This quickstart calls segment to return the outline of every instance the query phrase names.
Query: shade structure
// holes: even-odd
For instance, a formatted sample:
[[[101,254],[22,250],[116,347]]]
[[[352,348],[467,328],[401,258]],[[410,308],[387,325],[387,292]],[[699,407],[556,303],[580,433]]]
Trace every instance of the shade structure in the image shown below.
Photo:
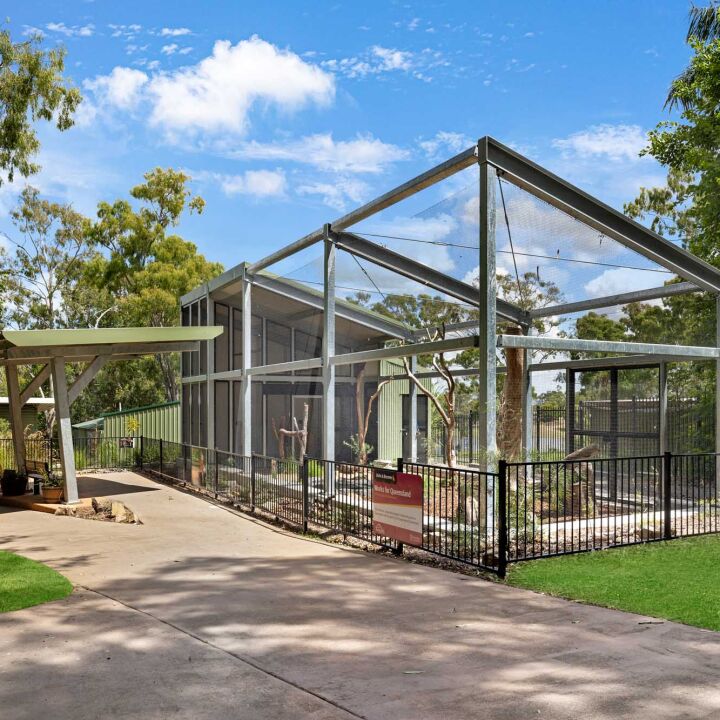
[[[5,366],[10,404],[11,426],[17,467],[22,470],[25,465],[25,446],[21,415],[21,408],[38,388],[51,377],[53,386],[60,455],[65,487],[65,500],[69,503],[78,502],[78,495],[70,415],[70,405],[88,385],[100,369],[111,360],[128,359],[145,355],[199,350],[201,343],[211,341],[224,331],[220,326],[199,327],[147,327],[31,330],[3,330],[0,336],[0,364]],[[18,365],[42,365],[23,390],[19,386]],[[65,367],[66,363],[88,363],[72,384],[68,385]]]

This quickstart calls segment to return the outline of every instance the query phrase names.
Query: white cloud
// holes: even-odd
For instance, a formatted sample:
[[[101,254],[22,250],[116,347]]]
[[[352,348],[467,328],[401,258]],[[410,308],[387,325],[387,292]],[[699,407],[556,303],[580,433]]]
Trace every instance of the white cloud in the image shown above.
[[[45,24],[48,31],[64,35],[67,37],[89,37],[93,35],[95,27],[93,24],[89,24],[82,26],[66,26],[63,22],[58,23],[53,22]]]
[[[575,155],[582,158],[605,157],[613,161],[628,160],[632,161],[637,160],[640,152],[647,144],[646,132],[638,125],[620,125],[602,124],[592,126],[584,130],[572,134],[565,138],[559,138],[552,141],[552,146],[559,149],[566,155]]]
[[[274,105],[285,110],[294,110],[311,103],[325,106],[334,98],[335,88],[333,77],[320,68],[304,61],[297,55],[287,50],[282,50],[258,37],[254,36],[233,46],[229,41],[216,41],[211,55],[193,66],[154,76],[147,89],[152,105],[150,123],[171,133],[203,131],[213,133],[229,132],[241,134],[247,131],[249,110],[256,104]]]
[[[330,182],[312,182],[300,185],[296,189],[298,194],[303,196],[314,195],[320,196],[323,203],[329,207],[339,211],[345,210],[349,201],[358,204],[366,197],[370,187],[364,182],[356,178],[339,177]]]
[[[191,30],[183,27],[179,28],[169,28],[165,27],[160,30],[160,36],[165,37],[174,37],[183,36],[191,34]]]
[[[285,174],[279,170],[272,171],[268,170],[250,170],[240,174],[223,176],[220,180],[220,184],[224,193],[229,196],[240,194],[264,198],[281,196],[285,194],[287,184]]]
[[[445,155],[456,154],[474,144],[469,138],[461,133],[444,131],[438,131],[434,137],[426,140],[420,141],[419,145],[430,159],[436,159],[441,156]]]
[[[380,62],[380,71],[403,70],[409,70],[411,66],[412,53],[407,52],[375,45],[371,49],[372,54]]]
[[[94,92],[98,98],[111,105],[124,110],[130,110],[137,106],[141,98],[141,92],[150,79],[147,74],[139,70],[119,66],[114,68],[110,74],[105,76],[98,76],[92,80],[85,81],[84,86]]]
[[[169,56],[175,53],[179,48],[179,47],[176,43],[172,43],[167,45],[162,46],[161,53]]]
[[[667,276],[652,272],[645,272],[623,268],[615,268],[606,270],[585,284],[584,288],[590,298],[601,297],[623,293],[633,290],[640,290],[660,286]]]
[[[391,163],[405,159],[409,156],[408,152],[394,145],[386,143],[369,135],[361,136],[349,141],[335,141],[330,133],[307,136],[294,141],[271,143],[248,142],[229,154],[233,157],[245,159],[282,160],[308,164],[323,170],[358,173],[380,173]]]
[[[418,61],[413,53],[392,48],[388,48],[378,45],[374,45],[360,55],[344,58],[323,61],[322,66],[331,71],[336,72],[350,78],[361,78],[371,75],[376,75],[387,72],[408,72],[414,69]]]

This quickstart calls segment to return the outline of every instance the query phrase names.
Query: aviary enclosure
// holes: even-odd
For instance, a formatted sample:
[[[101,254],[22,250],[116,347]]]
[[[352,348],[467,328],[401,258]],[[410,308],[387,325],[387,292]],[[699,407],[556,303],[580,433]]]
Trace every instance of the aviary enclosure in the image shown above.
[[[420,469],[426,478],[427,543],[440,534],[445,548],[461,542],[479,564],[497,564],[499,533],[513,539],[515,558],[523,541],[526,554],[561,552],[563,541],[578,550],[579,532],[590,546],[613,544],[617,536],[595,518],[623,518],[620,530],[636,536],[638,513],[648,515],[643,532],[667,521],[663,480],[663,459],[669,451],[703,453],[714,459],[712,472],[698,465],[682,482],[702,483],[705,507],[715,507],[706,485],[715,479],[717,388],[701,398],[692,373],[716,375],[720,354],[716,336],[705,346],[586,338],[580,330],[595,318],[618,319],[639,306],[669,307],[687,297],[715,300],[720,288],[718,270],[487,136],[471,148],[259,261],[240,264],[182,298],[182,325],[220,325],[225,331],[213,342],[183,356],[183,442],[186,447],[207,448],[239,466],[254,455],[272,482],[282,468],[311,466],[308,487],[313,507],[360,513],[367,522],[368,465],[400,462]]]

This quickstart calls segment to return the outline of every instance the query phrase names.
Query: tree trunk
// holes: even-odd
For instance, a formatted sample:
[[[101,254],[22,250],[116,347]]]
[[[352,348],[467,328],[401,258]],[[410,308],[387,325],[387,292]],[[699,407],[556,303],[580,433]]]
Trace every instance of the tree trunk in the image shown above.
[[[456,422],[454,409],[448,413],[448,421],[446,425],[445,442],[445,460],[448,467],[455,468],[457,461],[455,442]]]
[[[505,348],[504,352],[506,363],[506,369],[498,427],[500,457],[508,461],[513,462],[521,460],[523,446],[522,421],[523,415],[524,351],[520,348]],[[519,328],[508,328],[507,334],[520,334]]]

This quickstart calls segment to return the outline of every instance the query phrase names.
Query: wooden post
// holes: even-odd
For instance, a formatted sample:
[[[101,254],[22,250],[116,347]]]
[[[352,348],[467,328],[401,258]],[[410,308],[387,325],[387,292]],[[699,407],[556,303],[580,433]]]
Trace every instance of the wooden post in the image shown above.
[[[75,504],[79,502],[72,435],[72,428],[70,416],[70,404],[68,394],[67,380],[65,372],[65,358],[60,357],[51,359],[51,368],[55,403],[56,421],[58,430],[59,452],[63,472],[65,504]]]
[[[7,365],[5,367],[9,399],[10,421],[16,467],[19,472],[24,471],[25,451],[24,429],[22,425],[22,419],[21,410],[22,406],[20,395],[18,373],[18,369],[16,365]]]

